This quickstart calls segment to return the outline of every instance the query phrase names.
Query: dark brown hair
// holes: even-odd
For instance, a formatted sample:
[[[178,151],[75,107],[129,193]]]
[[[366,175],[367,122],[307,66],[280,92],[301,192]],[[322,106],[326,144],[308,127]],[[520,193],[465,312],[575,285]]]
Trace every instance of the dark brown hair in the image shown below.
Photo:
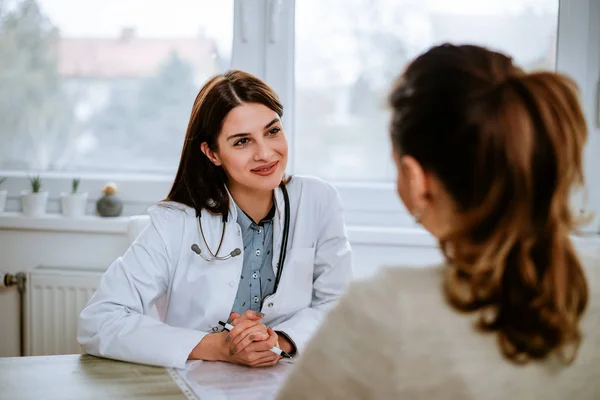
[[[223,74],[217,75],[209,79],[200,90],[194,102],[178,169],[173,185],[166,200],[178,202],[194,208],[198,214],[202,208],[216,214],[226,215],[229,209],[229,198],[226,187],[227,177],[222,167],[214,165],[201,150],[201,143],[206,142],[211,150],[217,150],[217,139],[221,130],[224,119],[232,109],[245,103],[260,103],[283,117],[283,107],[274,91],[263,81],[251,74],[237,70],[231,70]]]
[[[394,148],[399,156],[410,155],[440,180],[455,203],[456,213],[451,234],[441,239],[441,247],[451,266],[446,281],[446,293],[452,305],[461,311],[481,311],[480,326],[483,330],[497,332],[502,353],[514,362],[542,359],[555,351],[568,363],[576,356],[565,357],[564,350],[571,345],[577,346],[581,339],[579,321],[587,303],[587,285],[584,273],[568,236],[575,222],[569,209],[569,195],[574,184],[583,184],[582,152],[587,133],[575,83],[564,75],[551,72],[527,73],[515,66],[508,56],[476,46],[456,46],[445,44],[431,49],[412,62],[393,88],[389,101],[392,107],[391,136]]]

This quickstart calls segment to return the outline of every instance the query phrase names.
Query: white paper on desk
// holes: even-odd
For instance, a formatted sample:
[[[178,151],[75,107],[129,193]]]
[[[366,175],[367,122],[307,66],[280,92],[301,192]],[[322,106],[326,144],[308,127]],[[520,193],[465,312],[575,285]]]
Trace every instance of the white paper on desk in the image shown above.
[[[179,377],[199,400],[268,400],[273,399],[292,367],[292,363],[281,361],[273,367],[259,368],[251,368],[227,363],[196,361],[187,363],[185,370],[171,370],[177,382]]]

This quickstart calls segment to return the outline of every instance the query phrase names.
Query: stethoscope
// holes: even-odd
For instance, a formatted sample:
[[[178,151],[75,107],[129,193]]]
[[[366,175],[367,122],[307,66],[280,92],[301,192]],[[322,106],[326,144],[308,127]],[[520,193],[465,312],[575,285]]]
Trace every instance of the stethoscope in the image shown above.
[[[228,217],[227,213],[224,214],[222,218],[222,231],[220,241],[216,252],[212,252],[205,238],[203,231],[201,220],[201,211],[198,211],[198,215],[197,219],[200,232],[205,246],[210,256],[205,255],[197,244],[192,244],[191,250],[202,257],[206,262],[219,261],[223,261],[238,256],[243,252],[238,248],[233,249],[229,254],[222,256],[218,255],[224,239]],[[282,182],[279,186],[282,191],[284,199],[284,208],[285,212],[284,219],[284,228],[281,243],[281,248],[279,258],[277,265],[277,273],[274,287],[274,291],[276,291],[280,280],[287,251],[287,243],[289,234],[290,216],[290,210],[288,193],[284,183]]]

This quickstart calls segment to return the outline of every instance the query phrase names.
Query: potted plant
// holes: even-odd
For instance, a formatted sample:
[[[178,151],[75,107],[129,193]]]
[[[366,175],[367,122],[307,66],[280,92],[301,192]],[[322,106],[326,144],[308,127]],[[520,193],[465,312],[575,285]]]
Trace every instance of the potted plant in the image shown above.
[[[117,189],[116,183],[111,182],[107,182],[103,190],[104,194],[101,198],[97,200],[96,205],[96,209],[99,215],[105,217],[115,217],[119,216],[122,212],[123,208],[123,201],[116,195]]]
[[[7,190],[0,190],[0,212],[3,212],[5,208],[6,204],[7,194]],[[0,177],[0,186],[5,182],[7,178],[5,177]]]
[[[78,189],[80,184],[80,179],[73,179],[70,193],[61,192],[61,201],[62,211],[63,215],[70,217],[80,217],[84,215],[86,210],[88,196],[88,192],[82,193],[78,193]]]
[[[23,214],[27,216],[37,216],[44,215],[46,211],[46,207],[48,199],[48,191],[41,191],[42,183],[39,176],[36,176],[29,179],[31,187],[31,191],[23,191],[21,194],[21,202]]]

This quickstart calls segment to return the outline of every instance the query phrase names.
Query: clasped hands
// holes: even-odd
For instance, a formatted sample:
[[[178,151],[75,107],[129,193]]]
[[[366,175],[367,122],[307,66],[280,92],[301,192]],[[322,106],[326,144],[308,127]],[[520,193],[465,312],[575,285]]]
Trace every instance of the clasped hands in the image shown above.
[[[231,313],[230,318],[230,324],[235,327],[229,332],[221,332],[225,335],[224,342],[225,340],[228,361],[233,363],[255,367],[268,367],[276,364],[281,357],[270,351],[271,348],[280,346],[280,337],[271,328],[267,328],[260,320],[265,316],[262,313],[249,310],[242,314]]]
[[[293,346],[284,336],[280,336],[270,328],[259,321],[264,317],[263,313],[248,310],[242,314],[230,313],[230,324],[235,327],[229,332],[225,331],[218,333],[206,335],[196,346],[189,355],[189,359],[197,359],[211,361],[223,361],[253,367],[268,367],[276,364],[282,357],[270,351],[273,347],[277,347],[289,353],[293,350]]]

